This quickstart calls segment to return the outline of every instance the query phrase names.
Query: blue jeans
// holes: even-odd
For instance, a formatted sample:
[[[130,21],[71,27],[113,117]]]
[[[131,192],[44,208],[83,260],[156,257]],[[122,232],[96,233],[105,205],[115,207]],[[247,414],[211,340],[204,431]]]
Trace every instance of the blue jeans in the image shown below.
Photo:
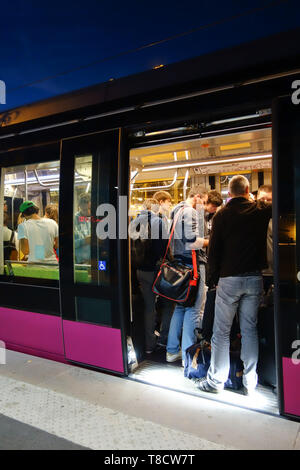
[[[170,326],[167,345],[167,352],[173,354],[179,353],[180,347],[180,338],[181,340],[182,359],[185,359],[185,350],[195,343],[196,338],[193,330],[200,327],[200,313],[204,291],[205,281],[205,266],[200,264],[200,278],[198,291],[195,303],[192,307],[185,307],[178,305],[176,305],[171,321]]]
[[[211,356],[211,364],[207,376],[208,383],[213,387],[219,390],[222,390],[229,374],[230,366],[229,354],[231,326],[235,315],[238,311],[242,339],[241,340],[241,359],[244,363],[243,384],[247,389],[254,389],[257,384],[257,374],[256,372],[258,357],[257,313],[263,290],[263,281],[261,276],[237,276],[220,278],[217,289],[215,307],[215,314],[213,330],[213,334],[211,342],[212,351]]]

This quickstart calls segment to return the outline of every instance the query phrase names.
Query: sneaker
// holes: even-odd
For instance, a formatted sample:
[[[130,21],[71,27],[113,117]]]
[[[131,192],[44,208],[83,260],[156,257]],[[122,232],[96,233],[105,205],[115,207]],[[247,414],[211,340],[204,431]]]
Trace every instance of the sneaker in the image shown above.
[[[167,352],[166,355],[166,361],[169,362],[174,362],[182,359],[181,350],[179,352],[174,354],[170,353]]]
[[[206,379],[205,377],[204,379],[200,381],[197,385],[198,389],[201,391],[212,393],[218,393],[221,392],[217,389],[211,386],[210,385]]]

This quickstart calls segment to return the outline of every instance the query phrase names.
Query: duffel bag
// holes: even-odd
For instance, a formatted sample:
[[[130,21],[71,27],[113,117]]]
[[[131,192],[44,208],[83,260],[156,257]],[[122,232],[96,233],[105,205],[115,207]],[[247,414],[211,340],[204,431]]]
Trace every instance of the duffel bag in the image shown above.
[[[195,381],[206,377],[210,365],[211,355],[211,350],[209,346],[203,346],[203,343],[198,343],[187,348],[186,353],[184,372],[184,376]],[[243,364],[240,358],[239,351],[230,352],[230,370],[228,378],[224,386],[224,388],[235,390],[240,390],[243,386],[242,382],[243,368]]]

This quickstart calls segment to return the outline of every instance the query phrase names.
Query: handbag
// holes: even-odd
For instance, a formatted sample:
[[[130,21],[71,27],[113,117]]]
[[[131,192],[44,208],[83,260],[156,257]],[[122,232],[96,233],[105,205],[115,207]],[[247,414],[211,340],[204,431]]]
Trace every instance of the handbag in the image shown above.
[[[9,241],[5,241],[3,242],[4,254],[4,262],[7,260],[18,260],[18,252],[16,249],[15,243],[14,240],[15,234],[13,230]]]
[[[198,291],[198,286],[200,277],[198,271],[196,250],[192,250],[192,267],[186,265],[177,260],[166,260],[171,241],[173,237],[176,224],[180,214],[184,209],[183,207],[178,213],[173,225],[170,235],[165,254],[157,275],[153,284],[152,290],[155,294],[163,297],[185,307],[189,307],[194,305]]]

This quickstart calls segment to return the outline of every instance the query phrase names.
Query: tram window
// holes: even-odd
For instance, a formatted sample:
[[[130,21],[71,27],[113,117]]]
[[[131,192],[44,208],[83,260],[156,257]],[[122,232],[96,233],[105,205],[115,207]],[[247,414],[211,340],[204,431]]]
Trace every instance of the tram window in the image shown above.
[[[104,286],[108,285],[110,280],[108,259],[109,255],[109,243],[108,239],[102,240],[98,238],[96,230],[99,219],[96,215],[98,205],[102,202],[107,202],[108,181],[103,176],[99,167],[99,160],[91,155],[75,156],[74,200],[74,271],[75,283],[85,283]]]
[[[76,301],[75,305],[76,311],[76,317],[77,321],[89,322],[95,324],[95,323],[103,325],[111,326],[112,322],[111,301],[107,299],[97,299],[85,297],[76,297]]]
[[[4,183],[2,187],[1,198],[3,206],[3,231],[1,255],[1,274],[12,277],[20,277],[59,280],[58,259],[59,255],[58,240],[58,205],[60,170],[59,160],[45,163],[18,166],[2,169],[2,179]]]

